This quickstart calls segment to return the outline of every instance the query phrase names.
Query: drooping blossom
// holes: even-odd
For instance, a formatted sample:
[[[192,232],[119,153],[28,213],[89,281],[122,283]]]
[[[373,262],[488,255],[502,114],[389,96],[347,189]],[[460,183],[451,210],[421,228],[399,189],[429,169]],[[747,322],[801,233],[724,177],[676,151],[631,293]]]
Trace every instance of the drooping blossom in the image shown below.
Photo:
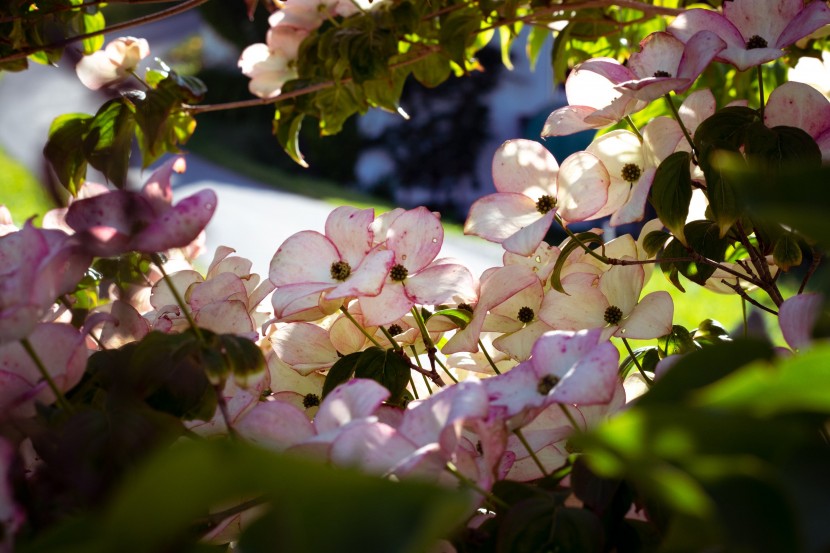
[[[830,101],[820,92],[809,85],[797,82],[787,82],[773,90],[769,97],[764,113],[764,124],[771,129],[777,126],[787,126],[800,128],[809,134],[817,143],[821,151],[823,161],[830,161]]]
[[[563,136],[586,130],[605,127],[616,123],[625,117],[644,108],[647,103],[622,93],[616,86],[631,79],[631,72],[614,59],[601,57],[588,60],[576,66],[567,78],[565,86],[567,99],[569,105],[558,109],[551,113],[544,124],[541,137]]]
[[[717,54],[717,59],[731,64],[741,71],[779,58],[784,55],[783,49],[822,27],[830,22],[830,10],[824,1],[811,2],[805,6],[803,0],[733,0],[723,3],[723,14],[705,9],[691,9],[679,15],[666,30],[686,44],[700,31],[712,31],[726,43],[726,47]]]
[[[530,255],[539,246],[557,214],[567,223],[592,219],[607,200],[609,177],[606,170],[593,154],[580,152],[571,155],[559,166],[552,154],[538,142],[519,139],[506,141],[497,151],[493,158],[492,171],[496,192],[479,199],[472,205],[463,231],[500,244],[508,251],[522,255]]]
[[[83,57],[76,66],[76,73],[83,84],[92,90],[96,90],[108,85],[113,84],[126,78],[135,70],[141,60],[149,55],[149,45],[145,39],[132,37],[120,37],[107,44],[105,48],[94,53]]]

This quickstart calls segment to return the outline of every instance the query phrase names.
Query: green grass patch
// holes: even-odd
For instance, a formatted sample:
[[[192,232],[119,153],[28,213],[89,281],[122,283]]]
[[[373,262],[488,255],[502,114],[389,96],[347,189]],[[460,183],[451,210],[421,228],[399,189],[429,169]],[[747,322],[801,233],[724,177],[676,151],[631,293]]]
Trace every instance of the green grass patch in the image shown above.
[[[17,225],[21,225],[29,218],[33,216],[39,216],[56,206],[40,182],[23,166],[0,149],[0,203],[5,204],[11,212],[13,220]]]

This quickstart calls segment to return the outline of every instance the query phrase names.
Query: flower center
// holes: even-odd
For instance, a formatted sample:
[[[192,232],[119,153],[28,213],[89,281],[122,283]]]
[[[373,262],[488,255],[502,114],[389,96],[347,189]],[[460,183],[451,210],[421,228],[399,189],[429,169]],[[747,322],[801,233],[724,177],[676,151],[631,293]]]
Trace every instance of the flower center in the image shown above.
[[[642,170],[636,165],[632,163],[628,163],[623,166],[621,173],[622,178],[627,182],[632,183],[638,181],[642,174]]]
[[[623,314],[620,308],[616,306],[609,306],[605,311],[604,315],[604,319],[608,324],[613,325],[617,325],[621,321]]]
[[[408,272],[407,268],[400,264],[395,264],[397,265],[393,266],[390,272],[390,278],[394,281],[402,281],[407,278]]]
[[[474,308],[470,305],[466,303],[459,303],[457,307],[458,310],[465,311],[472,313]]]
[[[552,196],[548,195],[544,195],[537,200],[536,204],[536,208],[540,213],[544,215],[553,210],[556,206],[556,199]]]
[[[393,324],[389,326],[388,331],[390,335],[395,336],[400,334],[404,331],[403,330],[401,326],[397,324]]]
[[[671,77],[671,75],[668,71],[659,70],[654,72],[653,77]]]
[[[746,45],[747,49],[751,49],[764,48],[768,47],[768,43],[765,39],[758,35],[754,35],[747,41]]]
[[[553,375],[548,374],[541,378],[537,386],[537,390],[540,395],[546,396],[559,382],[559,378]]]
[[[519,309],[517,317],[520,322],[525,323],[529,323],[533,321],[535,314],[533,309],[529,307],[525,306]]]
[[[331,277],[336,280],[340,281],[344,281],[350,276],[351,272],[351,267],[347,262],[343,261],[337,261],[332,263],[331,268]]]
[[[320,405],[320,397],[316,394],[309,393],[305,395],[302,402],[304,407],[307,409]]]

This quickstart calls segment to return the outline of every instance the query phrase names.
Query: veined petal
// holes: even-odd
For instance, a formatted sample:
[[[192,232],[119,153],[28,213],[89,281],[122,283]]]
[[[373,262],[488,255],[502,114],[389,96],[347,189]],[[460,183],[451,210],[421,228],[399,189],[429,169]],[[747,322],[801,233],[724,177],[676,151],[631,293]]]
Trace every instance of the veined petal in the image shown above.
[[[685,92],[718,54],[727,47],[726,42],[713,32],[706,30],[695,33],[687,42],[677,71],[677,77],[689,79],[688,85],[673,90],[679,93]]]
[[[562,279],[562,284],[567,294],[563,294],[553,291],[549,292],[545,297],[540,308],[539,318],[555,329],[564,330],[579,330],[606,326],[604,314],[609,304],[605,296],[599,289],[596,284],[598,277],[591,273],[572,273]]]
[[[668,32],[654,32],[643,39],[640,43],[641,50],[631,55],[629,59],[628,67],[635,75],[634,80],[642,80],[647,78],[656,77],[655,72],[666,72],[668,77],[678,77],[678,68],[684,52],[684,44]]]
[[[824,299],[821,294],[813,293],[806,293],[793,296],[782,303],[779,309],[779,323],[783,335],[788,345],[795,350],[807,348],[812,340],[812,330],[820,314]]]
[[[606,169],[597,157],[587,152],[577,152],[566,159],[560,168],[558,179],[559,191],[557,196],[559,215],[568,222],[588,220],[599,211],[607,201],[608,188],[610,184],[610,177]]]
[[[212,217],[217,205],[216,193],[211,190],[203,190],[180,201],[172,208],[166,211],[154,220],[136,236],[132,243],[134,249],[138,251],[149,252],[163,251],[171,248],[187,246],[196,239],[200,232],[205,228]]]
[[[541,144],[535,141],[522,139],[515,139],[504,142],[495,153],[492,162],[492,173],[495,187],[498,192],[505,193],[522,193],[536,200],[541,196],[547,194],[555,196],[556,192],[556,177],[559,166],[552,154]]]
[[[542,137],[560,136],[564,136],[595,128],[598,126],[586,122],[586,118],[597,111],[596,108],[580,105],[562,107],[552,112],[545,121],[541,134]]]
[[[570,105],[588,106],[598,110],[604,108],[620,97],[620,93],[614,89],[614,85],[637,78],[635,74],[616,60],[611,58],[593,58],[576,66],[568,77],[565,85],[567,98]]]
[[[644,160],[649,167],[657,167],[667,157],[672,153],[674,153],[680,141],[684,140],[684,136],[682,130],[676,121],[672,118],[661,116],[652,120],[643,128],[642,132],[644,140],[643,145]]]
[[[288,403],[281,401],[258,402],[253,409],[242,417],[234,426],[235,430],[246,439],[256,444],[269,449],[280,451],[314,437],[316,433],[314,427],[303,411]]]
[[[614,265],[600,277],[600,289],[611,306],[616,306],[621,310],[624,317],[628,315],[637,303],[644,283],[644,271],[640,265],[630,265],[624,266]]]
[[[694,81],[684,78],[649,77],[635,81],[624,82],[618,85],[619,89],[632,97],[645,102],[650,102],[672,91],[686,90]]]
[[[242,334],[255,332],[255,325],[247,310],[247,305],[242,301],[231,300],[213,303],[204,307],[196,313],[195,320],[199,326],[220,334]]]
[[[430,266],[404,281],[405,292],[414,303],[425,305],[434,305],[449,302],[461,291],[468,296],[474,288],[474,281],[469,269],[461,265],[455,264],[439,264]]]
[[[707,89],[695,91],[689,94],[678,109],[681,120],[686,128],[693,134],[701,122],[715,113],[716,107],[716,102],[711,90]]]
[[[610,222],[612,226],[617,226],[643,220],[645,213],[645,208],[649,192],[652,185],[656,171],[656,167],[649,167],[644,173],[636,184],[631,189],[627,200],[618,210],[613,213]]]
[[[620,328],[614,335],[634,339],[652,339],[671,333],[674,309],[672,298],[668,292],[658,291],[649,294],[642,298],[629,315],[620,324]]]
[[[787,24],[803,7],[803,0],[734,0],[724,4],[722,8],[723,14],[740,32],[745,40],[749,40],[753,36],[757,35],[765,39],[770,46],[774,45],[776,40],[785,28]]]
[[[394,263],[394,252],[387,250],[375,250],[366,255],[362,262],[345,281],[333,288],[327,295],[327,299],[334,299],[350,297],[375,296],[379,294]]]
[[[555,210],[551,210],[539,219],[519,230],[502,242],[502,245],[506,251],[520,255],[530,255],[536,250],[543,240],[549,229],[553,221]]]
[[[316,231],[301,231],[286,239],[276,252],[270,263],[269,278],[277,287],[308,282],[328,282],[331,288],[336,282],[331,275],[331,265],[340,260],[339,252],[330,240]]]
[[[372,247],[373,241],[373,234],[369,228],[375,218],[373,209],[365,209],[361,210],[350,206],[341,206],[332,211],[326,220],[325,229],[326,237],[334,244],[338,251],[341,259],[347,262],[353,267],[357,267]]]
[[[330,341],[328,331],[315,324],[301,322],[288,324],[279,328],[275,334],[270,337],[275,352],[280,359],[304,376],[318,370],[330,367],[338,360],[338,353]]]
[[[394,220],[388,231],[387,244],[388,249],[395,252],[395,262],[404,265],[410,274],[416,273],[433,261],[440,251],[443,241],[443,228],[439,219],[434,214],[424,207],[419,207],[415,209],[406,211]]]
[[[324,291],[332,287],[331,283],[301,283],[281,286],[275,290],[272,296],[272,305],[274,309],[274,315],[279,319],[283,319],[289,316],[294,315],[303,311],[316,309],[319,305],[321,300],[321,296]]]
[[[535,201],[524,194],[514,193],[497,193],[488,195],[474,202],[470,210],[464,229],[464,233],[478,236],[492,242],[501,243],[520,230],[541,218],[542,214],[537,210]]]
[[[361,296],[359,300],[366,324],[374,326],[392,323],[407,313],[413,305],[412,301],[405,293],[404,286],[400,283],[387,280],[380,293],[376,296]]]
[[[335,430],[353,420],[370,416],[389,396],[390,392],[380,384],[372,380],[364,379],[352,379],[338,386],[323,399],[314,422],[318,434]]]
[[[494,347],[520,362],[525,361],[530,357],[533,346],[541,335],[553,329],[541,320],[537,320],[530,323],[526,326],[514,332],[509,333],[496,338],[493,342]]]
[[[786,27],[775,42],[775,46],[779,48],[784,48],[809,35],[820,28],[830,23],[830,9],[824,1],[813,1],[805,7],[790,20]]]
[[[770,128],[782,125],[801,128],[815,139],[830,127],[830,101],[821,93],[809,85],[792,81],[783,84],[771,92],[764,114],[764,124]]]

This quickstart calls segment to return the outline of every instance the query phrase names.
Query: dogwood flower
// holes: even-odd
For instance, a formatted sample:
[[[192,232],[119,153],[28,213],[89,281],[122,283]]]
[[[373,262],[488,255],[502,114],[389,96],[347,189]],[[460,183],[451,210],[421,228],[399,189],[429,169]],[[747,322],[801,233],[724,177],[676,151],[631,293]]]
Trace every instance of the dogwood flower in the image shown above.
[[[108,43],[104,49],[83,57],[76,66],[76,73],[83,84],[93,90],[97,90],[105,86],[113,84],[126,78],[135,70],[141,60],[149,55],[149,45],[145,39],[132,37],[120,37]]]
[[[496,192],[477,200],[471,207],[464,229],[465,234],[472,234],[502,245],[507,251],[522,255],[531,255],[540,244],[557,214],[567,222],[583,221],[593,218],[606,202],[610,180],[606,170],[594,155],[586,152],[578,152],[568,157],[560,167],[551,153],[536,141],[518,139],[506,141],[494,154],[492,169]]]
[[[741,71],[776,59],[784,55],[783,49],[822,27],[830,22],[830,8],[822,1],[811,2],[805,6],[803,0],[732,0],[723,4],[723,14],[705,9],[691,9],[679,15],[666,30],[686,44],[700,31],[712,31],[726,43],[726,47],[718,52],[716,59],[730,63]]]
[[[773,90],[769,97],[764,113],[764,122],[767,127],[787,126],[800,128],[809,134],[817,143],[822,153],[822,159],[826,161],[830,160],[830,101],[820,92],[809,85],[797,82],[787,82]]]

